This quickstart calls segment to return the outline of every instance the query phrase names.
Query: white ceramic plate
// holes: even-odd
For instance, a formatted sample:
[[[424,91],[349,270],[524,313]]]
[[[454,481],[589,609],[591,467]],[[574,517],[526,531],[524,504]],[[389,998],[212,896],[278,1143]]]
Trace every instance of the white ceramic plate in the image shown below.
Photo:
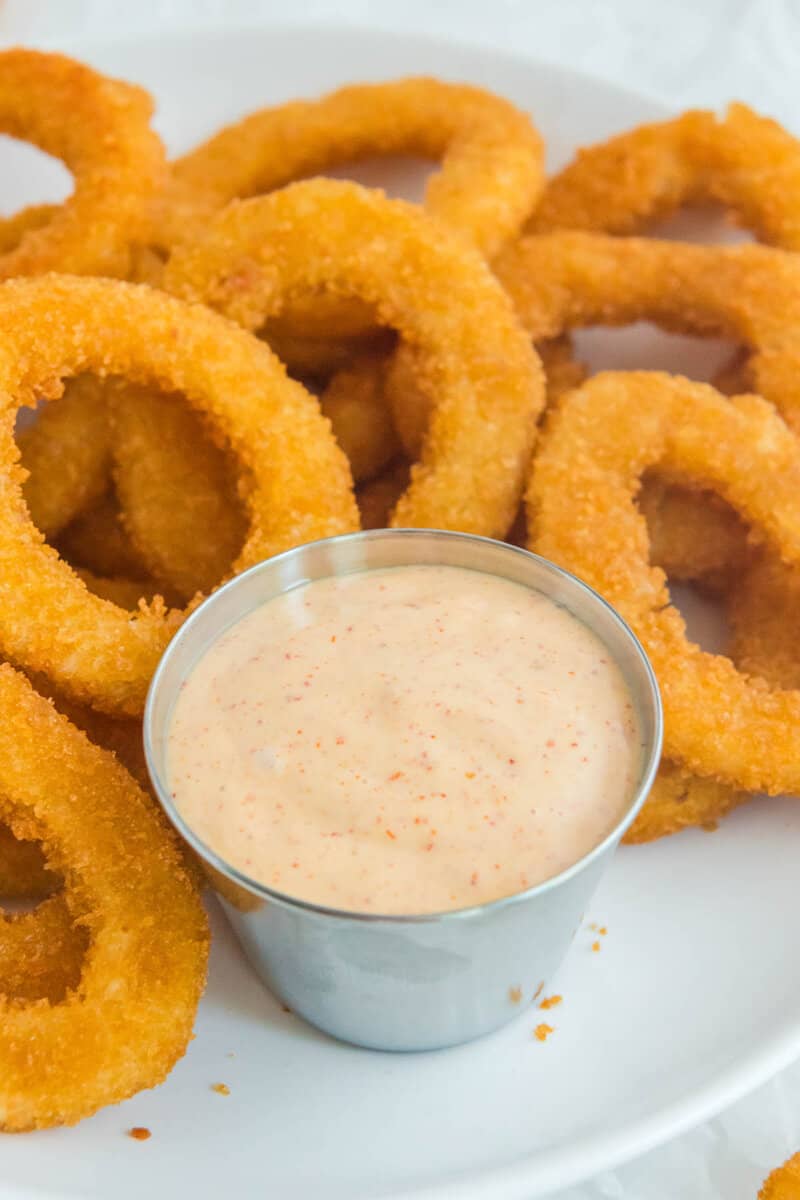
[[[395,1056],[358,1050],[334,1043],[285,1012],[257,982],[217,914],[209,989],[199,1011],[196,1039],[165,1085],[70,1129],[3,1139],[0,1149],[0,1197],[26,1200],[190,1195],[196,1200],[228,1196],[354,1200],[368,1197],[526,1200],[583,1179],[646,1150],[718,1111],[800,1053],[800,958],[794,952],[800,805],[772,800],[739,811],[713,836],[695,831],[656,845],[621,850],[560,975],[549,989],[563,994],[563,1004],[545,1016],[556,1030],[544,1045],[531,1032],[545,1015],[529,1009],[508,1028],[472,1046],[423,1055]],[[576,146],[660,114],[653,102],[595,80],[524,60],[395,35],[264,30],[72,48],[102,68],[146,84],[159,100],[159,127],[176,151],[227,120],[261,104],[318,92],[342,82],[424,72],[488,85],[531,110],[549,142],[552,166],[562,162]],[[64,190],[64,174],[30,152],[14,148],[2,162],[0,202],[5,209]],[[603,341],[621,363],[653,353],[653,340],[640,333],[637,341]],[[707,373],[710,351],[688,344],[696,373]],[[608,926],[600,953],[592,952],[590,921]],[[152,1139],[141,1144],[124,1136],[136,1124],[151,1128]],[[408,168],[393,175],[394,190],[409,190]],[[230,1087],[229,1097],[210,1090],[220,1080]]]

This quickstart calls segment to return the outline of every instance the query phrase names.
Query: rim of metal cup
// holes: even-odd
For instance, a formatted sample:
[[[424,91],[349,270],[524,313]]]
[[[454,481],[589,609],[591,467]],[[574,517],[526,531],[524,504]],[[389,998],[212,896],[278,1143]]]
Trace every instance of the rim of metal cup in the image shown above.
[[[167,647],[151,680],[144,712],[143,735],[146,764],[155,792],[171,823],[202,860],[225,878],[264,901],[334,919],[367,923],[422,924],[475,919],[557,889],[605,853],[629,829],[647,798],[660,762],[663,736],[663,710],[656,677],[641,642],[627,623],[602,596],[576,576],[543,557],[521,548],[477,535],[436,529],[413,528],[405,529],[377,529],[339,535],[306,543],[265,560],[235,576],[206,598],[180,628]],[[609,616],[634,652],[653,712],[653,736],[644,749],[640,782],[625,813],[603,840],[569,867],[528,889],[480,904],[457,909],[415,914],[368,912],[330,907],[298,898],[260,883],[225,860],[199,837],[174,804],[166,783],[155,766],[153,744],[153,708],[176,648],[193,636],[194,627],[221,597],[242,586],[248,579],[317,547],[362,541],[399,540],[427,535],[439,539],[466,541],[494,546],[509,554],[532,560]],[[311,581],[301,579],[275,595],[284,594]]]

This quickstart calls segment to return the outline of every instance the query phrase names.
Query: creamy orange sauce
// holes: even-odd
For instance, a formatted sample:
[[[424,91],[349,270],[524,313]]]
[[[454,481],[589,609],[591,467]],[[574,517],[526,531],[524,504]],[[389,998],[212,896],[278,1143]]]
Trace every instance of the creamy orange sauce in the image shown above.
[[[182,685],[168,732],[168,779],[177,809],[205,843],[246,875],[288,895],[335,908],[392,914],[418,914],[468,907],[526,889],[574,864],[611,831],[632,800],[642,763],[640,725],[621,671],[599,639],[578,620],[538,591],[476,571],[433,565],[389,568],[318,580],[268,602],[239,621],[209,647]]]

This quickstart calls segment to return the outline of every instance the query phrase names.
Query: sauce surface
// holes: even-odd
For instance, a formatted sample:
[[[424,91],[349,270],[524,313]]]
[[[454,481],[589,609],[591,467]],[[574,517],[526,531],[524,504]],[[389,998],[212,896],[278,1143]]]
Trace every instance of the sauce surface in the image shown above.
[[[169,786],[179,812],[205,843],[246,875],[290,896],[340,909],[395,914],[438,912],[483,903],[531,887],[576,862],[611,831],[630,804],[642,765],[640,725],[623,675],[602,642],[581,622],[538,591],[481,572],[454,567],[421,565],[372,570],[314,581],[270,601],[241,619],[208,648],[182,685],[168,730],[167,767]]]

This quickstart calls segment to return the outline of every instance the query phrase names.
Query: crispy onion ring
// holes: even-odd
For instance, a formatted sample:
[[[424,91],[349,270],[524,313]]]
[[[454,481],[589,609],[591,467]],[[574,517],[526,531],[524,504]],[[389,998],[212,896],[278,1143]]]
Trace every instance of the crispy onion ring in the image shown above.
[[[677,764],[664,759],[661,763],[648,798],[623,839],[626,844],[642,844],[696,826],[711,832],[725,815],[751,798],[749,793],[733,788],[713,778],[705,778],[694,774]]]
[[[773,687],[791,689],[800,688],[800,650],[797,633],[800,610],[800,571],[793,566],[783,563],[777,555],[765,552],[755,558],[749,566],[731,582],[726,595],[727,614],[732,633],[729,654],[741,671],[761,677]]]
[[[346,86],[313,101],[300,100],[258,111],[229,126],[172,164],[172,183],[166,194],[167,244],[194,239],[209,216],[233,200],[251,197],[369,156],[413,155],[441,162],[426,186],[425,205],[428,212],[459,231],[489,256],[517,232],[535,204],[544,185],[542,140],[528,117],[508,101],[481,88],[422,77],[412,77],[384,83]]]
[[[85,375],[69,380],[58,405],[48,405],[38,414],[35,423],[18,435],[21,462],[28,474],[23,491],[34,524],[48,539],[57,536],[70,522],[100,500],[109,485],[112,461],[107,417],[107,407],[102,382],[94,376]]]
[[[651,320],[668,331],[732,337],[751,349],[747,367],[753,389],[774,403],[789,424],[800,432],[800,262],[795,255],[755,245],[711,247],[647,239],[619,239],[584,233],[560,233],[521,239],[495,262],[496,273],[510,294],[522,322],[535,341],[588,325],[622,325],[639,320]]]
[[[99,501],[69,523],[56,540],[55,544],[60,553],[74,566],[89,571],[97,577],[123,577],[143,578],[146,573],[145,566],[133,547],[124,529],[117,499],[111,492],[107,492]]]
[[[32,143],[63,161],[75,177],[74,193],[59,206],[29,208],[0,227],[0,279],[55,270],[79,273],[125,275],[128,271],[131,244],[146,233],[150,206],[164,179],[163,145],[150,126],[152,102],[145,90],[105,77],[86,66],[61,55],[16,48],[0,53],[0,132]]]
[[[531,547],[581,576],[619,610],[642,640],[660,683],[665,715],[664,755],[695,773],[716,778],[737,789],[775,793],[800,790],[800,692],[772,690],[764,682],[740,674],[728,658],[706,653],[687,640],[683,618],[670,603],[664,573],[648,564],[647,528],[634,499],[643,473],[661,465],[716,491],[784,557],[800,562],[800,443],[767,402],[753,395],[725,399],[708,386],[652,372],[608,373],[599,375],[565,398],[552,416],[532,471],[527,500]]]
[[[161,1081],[186,1048],[205,978],[208,946],[207,920],[193,884],[183,868],[176,843],[150,801],[115,758],[93,745],[8,665],[0,666],[0,709],[3,713],[0,754],[0,815],[16,834],[42,840],[50,867],[64,877],[63,899],[73,921],[87,930],[89,942],[78,985],[57,1005],[39,999],[22,1003],[0,994],[0,1127],[10,1132],[75,1122],[99,1108]]]
[[[17,407],[33,394],[58,395],[59,377],[88,371],[113,372],[165,390],[178,390],[225,435],[249,477],[247,540],[234,566],[236,571],[299,542],[357,528],[357,513],[347,464],[312,398],[286,375],[267,347],[201,306],[191,307],[142,285],[47,275],[36,279],[8,281],[0,289],[0,319],[5,349],[0,366],[1,411],[0,495],[4,507],[0,530],[0,639],[2,652],[25,669],[42,671],[63,693],[115,715],[139,715],[148,683],[162,650],[184,615],[156,603],[133,614],[93,595],[32,525],[23,497],[13,427]]]
[[[639,507],[648,524],[651,562],[660,567],[672,581],[698,581],[713,594],[723,594],[730,582],[749,564],[754,538],[734,511],[713,492],[670,482],[662,477],[655,476],[645,480],[639,495]]]
[[[759,115],[743,104],[735,102],[721,119],[710,111],[689,111],[674,119],[641,126],[579,152],[574,161],[548,182],[541,202],[527,226],[530,232],[547,233],[560,229],[599,231],[615,234],[635,234],[649,224],[667,216],[687,202],[716,201],[728,209],[763,242],[790,250],[800,250],[800,142],[773,120]]]
[[[89,939],[87,928],[74,922],[64,898],[57,895],[43,901],[34,911],[0,915],[0,994],[10,1001],[46,1000],[51,1004],[57,1004],[64,1000],[69,990],[78,986]]]
[[[225,447],[215,445],[195,412],[179,397],[125,385],[108,389],[115,481],[123,522],[135,552],[151,575],[188,602],[197,592],[208,592],[229,574],[248,532],[245,515],[237,490],[235,463]],[[182,447],[177,455],[173,447]]]
[[[800,1152],[793,1156],[784,1164],[773,1171],[765,1181],[758,1194],[757,1200],[796,1200],[800,1193]]]
[[[437,398],[420,460],[412,469],[411,483],[392,513],[392,525],[449,528],[495,536],[503,534],[512,521],[530,453],[536,420],[544,404],[544,383],[539,360],[518,325],[510,305],[479,254],[415,207],[351,183],[314,179],[253,200],[234,203],[215,218],[203,240],[176,250],[166,270],[165,287],[185,298],[209,304],[248,329],[259,329],[271,313],[280,311],[286,296],[321,290],[368,300],[383,324],[395,327],[414,348],[418,374]]]
[[[172,164],[172,181],[164,196],[160,240],[169,247],[200,235],[212,214],[233,200],[248,198],[365,158],[410,154],[440,163],[425,188],[425,209],[458,231],[487,255],[492,255],[521,228],[544,188],[543,144],[529,117],[503,98],[483,89],[420,76],[382,83],[346,86],[314,100],[301,100],[259,110],[229,126]],[[371,307],[358,299],[305,294],[267,324],[265,334],[293,370],[335,368],[343,342],[348,361],[358,355],[359,343],[376,325]]]

